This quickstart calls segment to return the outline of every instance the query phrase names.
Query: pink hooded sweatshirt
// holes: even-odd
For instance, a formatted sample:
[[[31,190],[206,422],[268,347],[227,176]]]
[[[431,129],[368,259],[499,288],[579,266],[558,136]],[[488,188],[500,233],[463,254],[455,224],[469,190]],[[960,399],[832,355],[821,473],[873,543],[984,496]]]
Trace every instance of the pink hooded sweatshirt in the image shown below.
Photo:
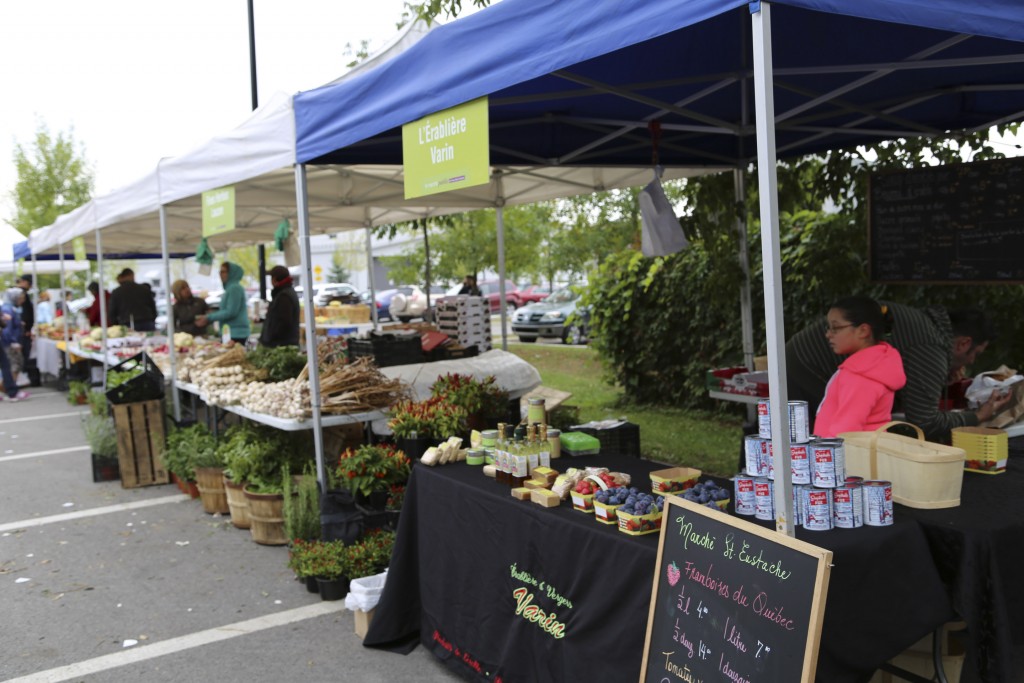
[[[895,348],[884,341],[854,353],[842,363],[827,385],[825,394],[816,416],[813,433],[821,437],[833,437],[841,433],[851,431],[871,431],[890,421],[895,392],[905,385],[906,379],[900,354]]]

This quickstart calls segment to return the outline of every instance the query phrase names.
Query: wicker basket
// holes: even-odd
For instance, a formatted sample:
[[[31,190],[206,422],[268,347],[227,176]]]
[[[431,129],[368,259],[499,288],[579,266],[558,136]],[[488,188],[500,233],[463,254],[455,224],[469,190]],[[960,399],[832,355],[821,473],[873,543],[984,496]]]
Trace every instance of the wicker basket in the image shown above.
[[[871,432],[849,432],[838,435],[844,439],[847,474],[874,480],[886,480],[892,483],[894,501],[909,507],[930,509],[959,506],[965,456],[963,449],[925,441],[923,433],[917,426],[902,422],[890,422]],[[917,439],[886,432],[891,426],[905,424],[916,430]]]
[[[963,449],[966,454],[966,463],[965,470],[985,474],[997,474],[1005,472],[1008,456],[1008,434],[1005,430],[979,427],[961,427],[952,429],[952,440],[953,446]]]

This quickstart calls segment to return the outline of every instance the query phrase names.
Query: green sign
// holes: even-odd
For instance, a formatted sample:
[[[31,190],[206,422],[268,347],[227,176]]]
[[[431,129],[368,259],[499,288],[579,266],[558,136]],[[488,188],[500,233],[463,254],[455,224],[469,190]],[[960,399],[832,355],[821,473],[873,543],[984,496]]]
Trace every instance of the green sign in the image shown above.
[[[77,237],[72,240],[73,255],[75,260],[86,260],[87,256],[85,242],[83,237]]]
[[[489,154],[488,101],[485,97],[434,114],[403,126],[403,150],[405,198],[407,199],[489,183]]]
[[[230,231],[235,229],[235,190],[233,186],[207,191],[202,194],[202,235],[207,237]]]

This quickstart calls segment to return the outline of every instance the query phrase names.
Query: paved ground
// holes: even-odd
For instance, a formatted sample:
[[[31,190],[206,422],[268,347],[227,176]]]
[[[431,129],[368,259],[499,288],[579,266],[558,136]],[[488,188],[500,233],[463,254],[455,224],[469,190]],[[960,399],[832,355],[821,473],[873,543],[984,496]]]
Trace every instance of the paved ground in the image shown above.
[[[225,518],[205,515],[198,501],[189,500],[170,485],[123,490],[118,482],[92,483],[89,453],[79,424],[81,408],[67,405],[62,392],[35,388],[29,401],[0,404],[0,601],[4,609],[0,637],[0,681],[149,682],[211,680],[226,683],[237,681],[459,681],[420,647],[407,657],[363,648],[353,631],[353,615],[339,602],[322,602],[296,582],[286,566],[286,549],[253,544],[248,531],[234,529]]]

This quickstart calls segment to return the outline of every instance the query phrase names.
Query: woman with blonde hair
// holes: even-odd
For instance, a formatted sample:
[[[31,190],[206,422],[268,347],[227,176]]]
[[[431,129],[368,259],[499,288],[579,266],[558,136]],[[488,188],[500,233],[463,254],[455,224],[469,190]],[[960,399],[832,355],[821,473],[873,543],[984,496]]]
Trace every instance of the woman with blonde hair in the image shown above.
[[[187,281],[180,279],[172,283],[171,290],[175,300],[173,306],[174,324],[175,330],[186,332],[195,336],[202,336],[206,334],[207,324],[198,325],[196,321],[197,316],[206,314],[209,308],[205,300],[194,296]]]

